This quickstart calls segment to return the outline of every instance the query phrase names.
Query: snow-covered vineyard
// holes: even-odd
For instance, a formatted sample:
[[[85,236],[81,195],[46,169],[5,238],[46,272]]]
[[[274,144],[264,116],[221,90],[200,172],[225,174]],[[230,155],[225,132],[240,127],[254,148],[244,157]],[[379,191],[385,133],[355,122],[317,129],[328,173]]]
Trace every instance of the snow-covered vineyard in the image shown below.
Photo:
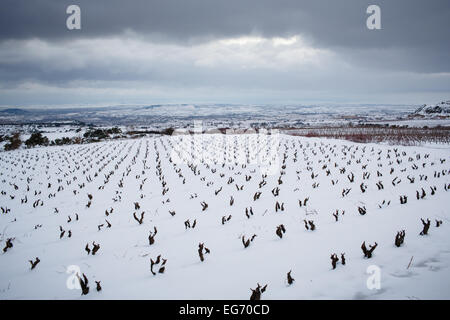
[[[195,139],[188,135],[111,141],[82,145],[37,148],[0,153],[0,245],[0,299],[115,299],[249,299],[252,292],[264,299],[403,299],[450,298],[450,234],[449,205],[450,193],[449,148],[402,147],[280,135],[226,135],[214,134]],[[364,242],[366,247],[366,257],[361,247]],[[81,281],[85,295],[78,288]]]

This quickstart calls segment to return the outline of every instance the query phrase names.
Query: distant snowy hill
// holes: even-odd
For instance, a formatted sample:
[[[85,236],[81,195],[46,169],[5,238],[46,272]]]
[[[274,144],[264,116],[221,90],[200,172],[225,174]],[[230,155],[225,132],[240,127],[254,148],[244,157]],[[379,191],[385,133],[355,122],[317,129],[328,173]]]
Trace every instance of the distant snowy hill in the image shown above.
[[[277,127],[293,127],[301,125],[318,125],[355,122],[365,122],[379,120],[394,120],[411,115],[418,106],[402,105],[351,104],[343,105],[330,104],[312,105],[300,105],[296,104],[284,105],[266,105],[238,104],[234,105],[226,104],[162,104],[160,105],[121,105],[82,107],[78,106],[68,107],[48,107],[10,108],[0,109],[0,124],[23,124],[75,122],[80,122],[97,125],[143,125],[155,127],[184,127],[192,124],[194,120],[202,121],[204,126],[219,127],[247,127],[254,126]]]
[[[414,111],[414,114],[427,115],[450,115],[450,100],[446,100],[448,101],[443,101],[435,105],[427,105],[425,104]]]

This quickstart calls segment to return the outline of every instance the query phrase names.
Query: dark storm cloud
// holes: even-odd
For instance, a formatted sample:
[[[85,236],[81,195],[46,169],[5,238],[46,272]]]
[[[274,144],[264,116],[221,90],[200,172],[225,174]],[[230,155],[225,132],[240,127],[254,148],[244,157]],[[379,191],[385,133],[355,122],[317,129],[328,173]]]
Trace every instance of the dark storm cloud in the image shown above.
[[[35,38],[54,40],[65,40],[81,37],[102,37],[120,34],[127,30],[132,30],[145,36],[151,36],[159,41],[167,41],[185,44],[217,38],[238,36],[254,33],[269,37],[301,34],[310,40],[317,46],[343,51],[356,49],[401,49],[407,52],[408,56],[406,60],[398,56],[394,59],[384,52],[378,52],[377,63],[380,67],[397,68],[403,66],[431,72],[442,71],[450,71],[450,62],[447,54],[450,50],[450,1],[446,0],[425,1],[421,0],[349,0],[345,1],[301,0],[146,0],[123,1],[119,0],[69,0],[41,0],[37,1],[25,0],[2,0],[0,14],[0,39],[12,39]],[[367,5],[375,3],[381,7],[382,23],[382,30],[373,32],[365,28],[366,12]],[[69,4],[79,4],[82,12],[82,30],[70,31],[65,28],[66,9]],[[365,63],[372,60],[363,58],[374,53],[367,52],[355,58],[355,62]],[[356,56],[351,51],[349,55]]]
[[[369,89],[378,93],[407,92],[413,90],[449,92],[450,53],[450,0],[358,0],[336,1],[312,0],[144,0],[2,0],[0,4],[0,89],[11,88],[27,82],[57,87],[74,86],[73,82],[100,83],[113,87],[122,82],[142,83],[143,87],[155,84],[165,86],[168,92],[172,88],[203,88],[214,85],[218,91],[224,87],[223,96],[234,87],[241,91],[259,89],[290,90],[307,90],[321,92],[332,91],[362,95]],[[319,63],[310,65],[317,67],[300,67],[291,61],[296,51],[268,45],[261,47],[263,54],[257,55],[257,47],[235,49],[228,65],[221,65],[221,59],[228,58],[228,49],[215,40],[245,36],[259,36],[264,38],[281,37],[287,38],[299,34],[308,47],[326,52],[317,54]],[[70,31],[66,27],[66,7],[74,3],[81,7],[82,29]],[[371,3],[381,6],[381,30],[370,31],[366,27],[366,9]],[[280,70],[264,66],[273,59],[280,62]],[[251,61],[246,55],[258,61],[249,69],[241,69]],[[120,47],[128,45],[136,49],[124,50]],[[110,43],[106,39],[119,39]],[[215,48],[207,47],[212,42]],[[176,57],[167,60],[171,54]]]

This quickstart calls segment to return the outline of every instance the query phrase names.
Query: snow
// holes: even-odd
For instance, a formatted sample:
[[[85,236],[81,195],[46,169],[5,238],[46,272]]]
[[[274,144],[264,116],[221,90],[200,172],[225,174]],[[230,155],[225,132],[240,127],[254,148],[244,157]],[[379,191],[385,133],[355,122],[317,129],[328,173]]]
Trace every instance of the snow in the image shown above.
[[[93,144],[35,148],[0,153],[1,206],[11,209],[7,214],[0,213],[0,246],[4,247],[7,238],[14,238],[13,247],[0,255],[0,299],[249,299],[251,291],[258,284],[269,284],[261,299],[450,299],[450,268],[449,197],[444,187],[450,183],[449,160],[450,148],[392,146],[372,144],[360,144],[337,140],[276,135],[267,136],[210,134],[194,141],[187,135],[101,142]],[[77,266],[89,279],[90,293],[82,297],[81,290],[67,288],[68,266]],[[380,289],[367,289],[367,268],[372,265],[380,268]],[[165,273],[153,275],[150,271],[150,257],[154,260],[160,253],[167,260]],[[379,243],[371,259],[364,258],[360,247],[363,241],[368,245]],[[346,265],[340,263],[332,270],[330,256],[345,253]],[[197,251],[199,242],[203,242],[211,251],[201,263]],[[406,229],[405,243],[398,249],[394,244],[395,234]],[[432,220],[429,235],[421,236],[421,218]],[[88,255],[84,248],[94,241],[102,246],[96,255]],[[305,229],[303,219],[313,220],[318,229],[313,231]],[[274,231],[281,223],[287,228],[281,240]],[[158,231],[153,245],[149,245],[148,236],[156,225]],[[248,238],[257,235],[248,248],[244,248],[240,236]],[[195,228],[185,229],[184,223],[187,219],[198,222]],[[141,226],[133,217],[133,211],[139,216],[143,210],[145,215]],[[295,281],[290,287],[286,282],[286,273],[290,270]],[[259,187],[264,169],[269,169],[265,186]],[[416,192],[422,188],[426,191],[425,199],[416,200]],[[346,213],[336,222],[332,215],[337,209]],[[38,257],[42,261],[31,271],[30,261]],[[275,212],[275,202],[284,203],[284,211]],[[94,281],[101,281],[102,291],[96,293]],[[358,213],[358,205],[368,208],[365,216]],[[400,204],[399,195],[408,195],[407,204]],[[310,197],[307,206],[300,207],[298,201]],[[251,207],[254,213],[248,220],[244,210]],[[232,215],[231,220],[222,225],[222,216]],[[87,209],[88,194],[93,194],[92,205]],[[280,195],[275,197],[270,190],[280,187]],[[40,198],[44,203],[33,209],[33,203]],[[256,191],[262,191],[260,199],[252,200]],[[346,197],[341,196],[344,188],[352,188]],[[359,190],[361,182],[367,185],[366,193]],[[162,176],[157,174],[158,152]],[[377,190],[377,181],[382,181],[385,189]],[[356,176],[353,183],[346,177],[352,172]],[[440,227],[435,227],[435,218],[444,221]],[[202,212],[201,201],[208,203],[208,208]],[[394,186],[391,181],[396,177],[402,181]],[[60,226],[67,232],[60,240]],[[169,190],[163,195],[162,180]],[[371,173],[369,179],[363,179],[363,172]],[[225,148],[229,162],[223,163]],[[436,193],[431,196],[431,186],[436,186]],[[383,200],[392,202],[379,208]],[[107,229],[105,218],[113,225]],[[234,197],[234,205],[230,206],[230,196]],[[135,211],[135,201],[142,207]],[[169,210],[176,211],[176,216],[169,215]],[[411,184],[407,176],[416,178]],[[108,217],[104,213],[114,207]],[[235,184],[244,188],[238,192]],[[282,169],[284,154],[286,168]],[[73,237],[66,237],[69,229]],[[27,196],[27,203],[20,203]],[[231,176],[235,181],[227,183]]]

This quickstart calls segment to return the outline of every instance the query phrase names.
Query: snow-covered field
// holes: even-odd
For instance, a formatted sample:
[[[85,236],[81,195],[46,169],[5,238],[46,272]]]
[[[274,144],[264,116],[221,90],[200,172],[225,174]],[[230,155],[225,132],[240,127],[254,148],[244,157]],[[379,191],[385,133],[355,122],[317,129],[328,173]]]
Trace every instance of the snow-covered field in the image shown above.
[[[402,147],[280,135],[214,135],[204,135],[199,141],[188,135],[111,141],[92,144],[37,148],[0,153],[0,205],[0,243],[2,250],[10,237],[13,246],[0,254],[0,299],[247,299],[257,284],[268,285],[261,299],[450,299],[450,242],[449,197],[450,177],[449,164],[450,148]],[[89,278],[90,293],[82,296],[75,275],[78,269]],[[361,247],[363,240],[368,245],[378,244],[370,259],[364,257]],[[395,235],[402,230],[406,232],[404,243],[399,248],[394,245]],[[428,235],[419,235],[423,228],[421,218],[431,220]],[[201,262],[198,252],[200,242],[210,250]],[[91,251],[94,243],[101,246],[94,256],[85,250],[86,243]],[[316,228],[313,232],[305,228],[304,219],[312,221]],[[330,256],[334,253],[340,260],[333,271]],[[295,282],[289,286],[285,276],[290,270]],[[287,231],[278,236],[275,229],[282,224]],[[156,260],[159,254],[162,260],[151,270],[151,259]],[[41,260],[32,271],[30,261],[37,257]],[[101,281],[102,292],[97,292],[95,281]],[[154,234],[155,227],[154,243],[149,245],[149,233]],[[167,258],[163,274],[159,272],[163,261]],[[254,235],[246,249],[243,242]],[[401,204],[399,198],[405,195],[408,202]],[[341,263],[341,253],[345,253],[346,264]],[[436,220],[442,220],[442,224],[436,228]],[[276,209],[276,202],[285,210]],[[187,219],[191,228],[184,226]]]

